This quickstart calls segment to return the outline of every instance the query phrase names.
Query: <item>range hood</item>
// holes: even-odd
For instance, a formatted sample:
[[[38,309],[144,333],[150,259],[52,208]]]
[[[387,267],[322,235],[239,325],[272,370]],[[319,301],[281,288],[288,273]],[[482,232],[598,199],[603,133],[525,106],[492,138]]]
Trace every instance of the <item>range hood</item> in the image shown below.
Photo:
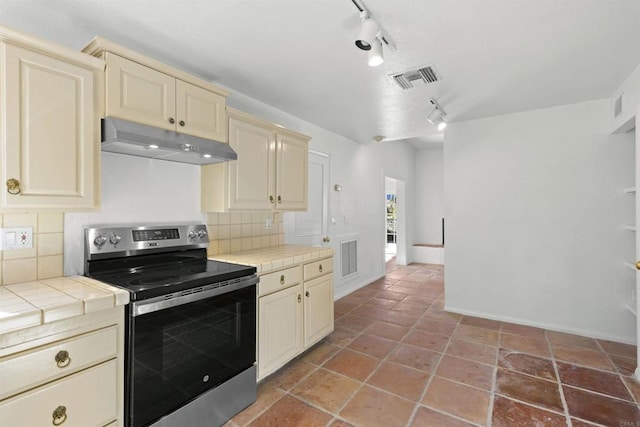
[[[216,141],[183,134],[111,117],[104,117],[102,121],[102,151],[124,154],[183,163],[202,165],[237,159],[237,153],[227,144]]]

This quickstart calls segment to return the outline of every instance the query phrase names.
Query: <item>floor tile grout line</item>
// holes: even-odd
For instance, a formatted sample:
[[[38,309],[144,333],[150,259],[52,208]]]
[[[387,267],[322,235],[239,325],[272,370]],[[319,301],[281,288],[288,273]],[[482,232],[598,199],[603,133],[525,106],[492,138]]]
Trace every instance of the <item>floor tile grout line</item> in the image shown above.
[[[434,366],[429,378],[425,385],[418,402],[418,405],[416,405],[407,425],[409,427],[415,418],[419,409],[419,405],[421,405],[432,382],[434,377],[436,377],[436,372],[451,342],[453,336],[456,330],[460,323],[461,317],[456,324],[450,335],[446,345],[442,353],[437,362]],[[448,415],[452,415],[451,414],[444,412]]]
[[[568,427],[572,427],[572,423],[568,404],[565,397],[563,385],[559,371],[558,366],[552,346],[552,344],[545,330],[545,338],[550,355],[552,364],[556,376],[558,387],[558,391],[562,405],[563,405],[565,418]]]

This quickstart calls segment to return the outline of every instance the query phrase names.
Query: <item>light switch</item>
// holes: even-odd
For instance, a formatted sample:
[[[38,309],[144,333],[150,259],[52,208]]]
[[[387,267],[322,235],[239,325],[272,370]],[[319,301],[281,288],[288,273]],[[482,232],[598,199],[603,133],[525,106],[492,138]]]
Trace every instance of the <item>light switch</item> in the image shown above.
[[[6,246],[8,247],[17,245],[16,244],[16,234],[14,231],[10,231],[6,233]]]

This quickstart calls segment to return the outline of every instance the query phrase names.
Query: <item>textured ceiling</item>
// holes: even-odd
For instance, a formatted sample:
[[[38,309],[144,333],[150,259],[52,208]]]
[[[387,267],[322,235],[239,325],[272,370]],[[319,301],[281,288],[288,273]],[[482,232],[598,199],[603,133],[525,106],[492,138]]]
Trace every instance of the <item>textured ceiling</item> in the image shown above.
[[[80,50],[94,35],[100,35],[259,100],[359,142],[370,142],[374,135],[384,135],[389,140],[406,139],[418,146],[441,143],[443,137],[425,120],[430,110],[428,98],[435,97],[445,110],[449,121],[459,121],[609,97],[640,61],[640,0],[365,0],[365,4],[397,46],[395,51],[385,50],[385,62],[377,68],[367,67],[367,55],[353,44],[361,22],[352,0],[0,0],[0,24],[26,31]],[[430,64],[435,66],[443,81],[404,91],[391,82],[390,74]]]

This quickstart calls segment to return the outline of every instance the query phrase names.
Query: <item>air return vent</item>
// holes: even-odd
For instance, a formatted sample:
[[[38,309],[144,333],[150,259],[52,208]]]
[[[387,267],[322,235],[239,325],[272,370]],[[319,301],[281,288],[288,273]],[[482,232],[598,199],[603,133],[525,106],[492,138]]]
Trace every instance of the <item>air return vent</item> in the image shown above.
[[[395,73],[390,75],[394,82],[400,86],[404,90],[412,88],[417,84],[424,85],[438,82],[442,79],[436,70],[431,64],[420,68],[411,70],[401,73]]]
[[[341,243],[341,272],[343,278],[351,275],[356,273],[358,268],[357,265],[357,240],[353,239],[355,240],[343,241]]]

